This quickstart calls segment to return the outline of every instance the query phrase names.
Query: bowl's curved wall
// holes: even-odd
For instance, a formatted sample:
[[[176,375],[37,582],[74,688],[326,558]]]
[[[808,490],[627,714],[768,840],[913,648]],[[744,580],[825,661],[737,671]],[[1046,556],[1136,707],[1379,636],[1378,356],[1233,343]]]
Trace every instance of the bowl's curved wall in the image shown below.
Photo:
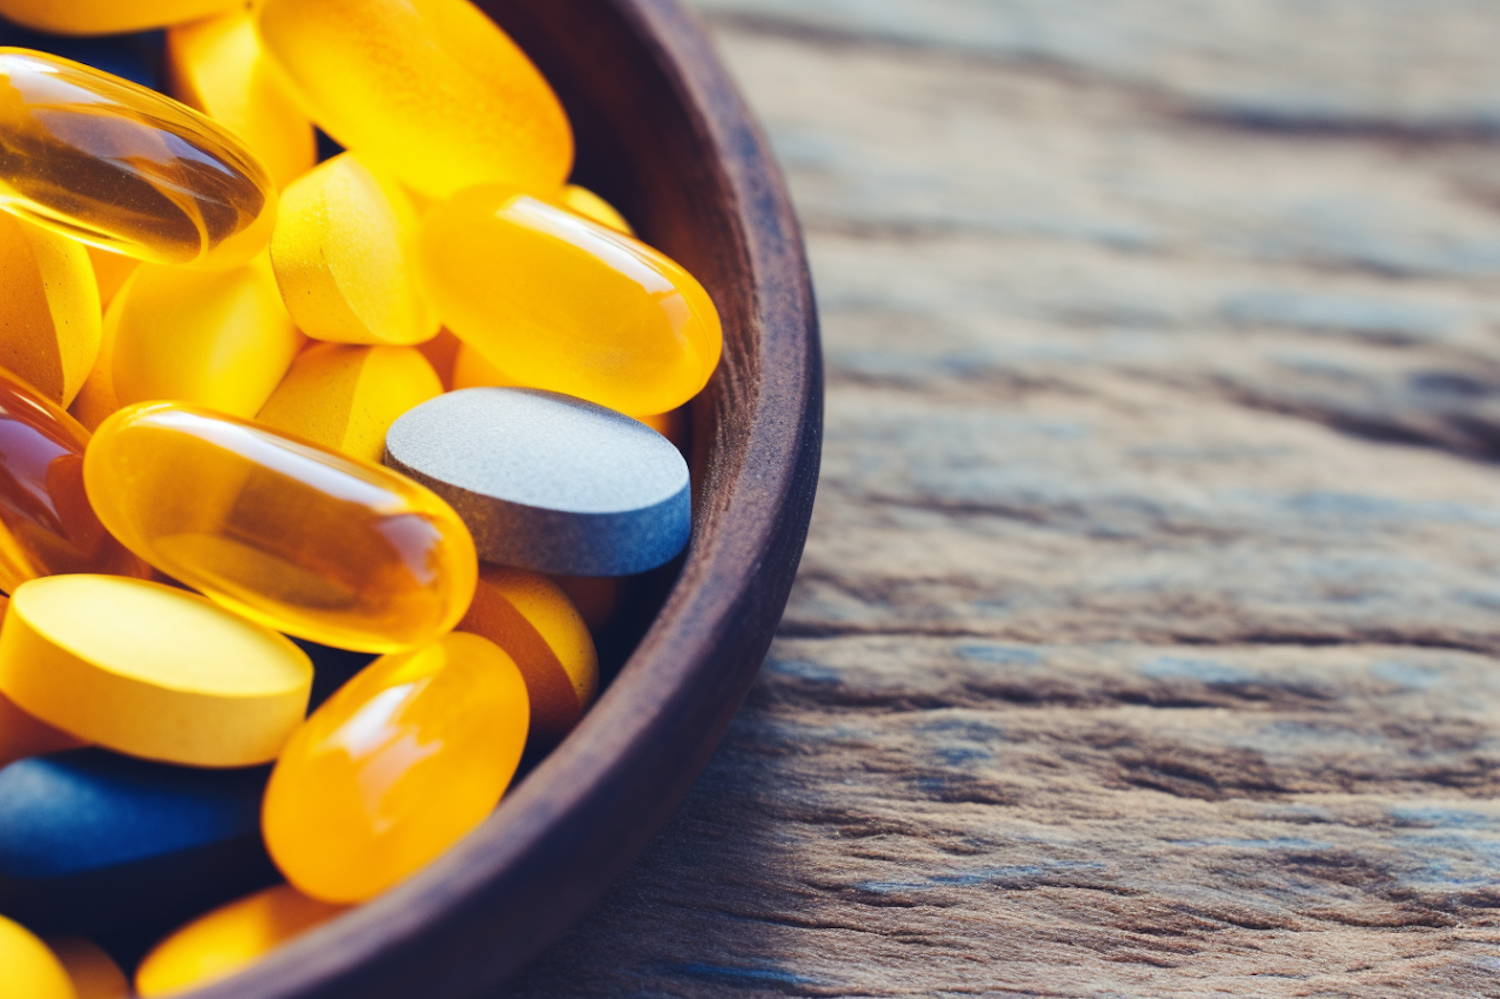
[[[693,404],[695,527],[686,559],[664,605],[624,667],[576,731],[512,792],[486,824],[414,880],[280,950],[248,972],[190,994],[201,999],[467,999],[519,968],[577,917],[641,849],[697,775],[747,690],[784,608],[810,519],[820,451],[822,377],[814,308],[800,235],[772,155],[696,21],[673,0],[480,0],[554,81],[579,135],[579,178],[613,201],[639,226],[643,237],[686,265],[709,288],[725,321],[726,355],[709,389]]]

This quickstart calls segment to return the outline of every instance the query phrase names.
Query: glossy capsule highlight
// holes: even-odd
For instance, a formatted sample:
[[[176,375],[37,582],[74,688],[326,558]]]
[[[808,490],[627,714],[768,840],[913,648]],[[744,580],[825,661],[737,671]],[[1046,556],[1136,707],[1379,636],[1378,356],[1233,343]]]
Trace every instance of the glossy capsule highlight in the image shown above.
[[[231,610],[278,631],[333,647],[377,653],[405,650],[431,642],[455,626],[474,596],[478,562],[471,535],[449,505],[428,490],[393,472],[254,423],[182,403],[143,403],[120,410],[102,424],[87,448],[83,480],[100,520],[120,541],[151,565]]]
[[[26,580],[55,574],[96,573],[142,577],[149,575],[149,568],[110,535],[96,515],[87,498],[83,477],[84,455],[91,436],[75,419],[8,373],[0,369],[0,590],[11,593]]]
[[[264,168],[238,138],[206,117],[154,91],[72,61],[26,49],[0,48],[0,208],[82,241],[143,260],[180,265],[226,267],[245,262],[267,245],[274,223],[277,195]]]
[[[701,284],[679,264],[630,236],[509,188],[493,185],[466,190],[431,211],[423,220],[419,238],[419,274],[445,325],[518,384],[575,396],[626,413],[665,413],[680,406],[703,388],[717,365],[722,347],[722,329],[716,308]]]
[[[286,745],[273,771],[262,809],[262,830],[271,857],[291,884],[309,896],[333,903],[362,902],[416,872],[488,816],[514,775],[528,732],[530,714],[525,681],[513,659],[492,642],[477,635],[455,632],[418,651],[384,656],[366,667],[312,714]]]

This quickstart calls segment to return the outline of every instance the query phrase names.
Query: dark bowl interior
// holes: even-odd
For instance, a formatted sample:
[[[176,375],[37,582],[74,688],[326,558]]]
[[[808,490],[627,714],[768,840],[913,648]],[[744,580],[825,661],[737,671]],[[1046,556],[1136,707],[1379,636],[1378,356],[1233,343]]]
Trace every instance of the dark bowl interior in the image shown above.
[[[512,789],[490,820],[421,875],[285,947],[244,973],[190,993],[198,999],[442,999],[474,996],[519,968],[580,915],[649,839],[697,775],[747,690],[785,605],[811,513],[820,449],[822,379],[814,309],[801,241],[776,165],[697,22],[673,0],[479,0],[481,5],[524,47],[556,87],[571,116],[580,143],[576,178],[616,204],[649,241],[682,263],[710,290],[725,323],[725,355],[715,378],[691,408],[694,534],[684,559],[636,585],[629,626],[609,638],[619,670],[580,726]]]

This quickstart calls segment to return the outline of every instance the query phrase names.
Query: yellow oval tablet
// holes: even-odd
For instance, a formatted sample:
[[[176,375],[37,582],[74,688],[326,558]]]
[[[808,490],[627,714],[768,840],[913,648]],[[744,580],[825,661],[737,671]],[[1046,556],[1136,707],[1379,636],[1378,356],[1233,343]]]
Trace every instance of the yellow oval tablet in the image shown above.
[[[243,0],[0,0],[0,15],[19,24],[41,31],[69,35],[101,35],[140,31],[188,21],[239,5]]]
[[[78,999],[127,999],[131,995],[129,981],[114,960],[97,945],[82,937],[47,938],[46,943],[64,967],[71,981]]]
[[[347,907],[314,900],[283,883],[229,903],[185,925],[157,944],[141,963],[136,972],[136,990],[143,999],[166,995],[227,977],[282,944],[345,911]]]
[[[313,671],[307,655],[285,637],[237,616],[198,595],[150,581],[79,573],[31,580],[17,588],[0,632],[0,690],[31,714],[74,735],[126,754],[180,764],[211,767],[245,766],[272,761],[305,714]]]
[[[0,214],[0,272],[5,298],[0,313],[0,366],[21,377],[46,397],[66,408],[81,388],[98,354],[101,333],[99,289],[88,254],[81,243],[8,214]]]
[[[141,263],[138,259],[109,251],[90,245],[84,245],[92,264],[98,289],[101,308],[107,308],[126,281]]]
[[[474,600],[458,628],[488,638],[511,656],[523,675],[531,707],[531,728],[536,735],[547,741],[562,739],[593,701],[598,685],[598,659],[587,624],[561,587],[547,576],[523,570],[489,565],[482,568]]]
[[[288,316],[266,254],[231,270],[208,271],[153,264],[143,264],[113,302],[105,321],[112,349],[112,386],[117,407],[148,400],[177,400],[196,404],[230,415],[251,418],[263,407],[305,341]]]
[[[592,191],[579,185],[570,184],[565,186],[554,200],[555,203],[577,214],[628,235],[634,236],[635,232],[627,220],[608,202]]]
[[[341,144],[389,170],[405,184],[429,198],[440,199],[478,183],[507,183],[550,196],[562,186],[573,164],[573,138],[568,120],[552,89],[519,47],[470,0],[267,0],[259,8],[259,28],[266,47],[298,91],[311,118]]]
[[[22,926],[7,918],[0,917],[0,996],[30,999],[78,999],[67,973],[60,961],[42,941]]]
[[[378,464],[383,456],[386,433],[398,416],[443,392],[442,384],[425,356],[414,347],[368,346],[321,343],[304,350],[258,416],[259,422],[334,450]]]
[[[237,135],[258,158],[279,188],[311,169],[317,161],[316,140],[312,123],[299,109],[262,50],[249,10],[238,9],[216,16],[171,28],[167,33],[166,58],[171,94],[181,101],[209,116]]]
[[[408,197],[393,180],[378,175],[354,155],[346,152],[322,164],[290,185],[284,193],[271,244],[271,259],[288,308],[298,327],[312,338],[345,343],[411,345],[433,338],[440,326],[436,316],[416,284],[408,249],[419,222]]]

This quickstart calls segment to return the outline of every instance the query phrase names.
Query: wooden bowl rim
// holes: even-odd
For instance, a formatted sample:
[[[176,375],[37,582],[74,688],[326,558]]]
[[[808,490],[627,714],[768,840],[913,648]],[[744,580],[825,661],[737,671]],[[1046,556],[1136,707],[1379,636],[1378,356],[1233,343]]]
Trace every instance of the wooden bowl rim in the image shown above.
[[[638,781],[662,762],[658,750],[681,720],[675,694],[711,682],[737,691],[686,767],[681,765],[653,804],[652,819],[629,831],[630,846],[612,856],[580,858],[588,886],[528,940],[497,941],[480,972],[443,968],[422,991],[423,999],[470,994],[520,967],[599,895],[658,826],[696,775],[752,680],[784,606],[810,518],[821,446],[822,374],[815,307],[801,236],[780,172],[767,143],[714,52],[703,25],[676,0],[599,0],[615,9],[669,80],[678,100],[714,156],[713,169],[732,202],[735,231],[720,234],[754,290],[743,322],[747,342],[759,355],[761,379],[749,401],[749,434],[723,487],[703,497],[720,529],[699,534],[696,508],[694,535],[682,570],[664,606],[625,666],[573,733],[509,794],[485,824],[414,878],[272,953],[242,973],[182,994],[185,999],[300,999],[413,995],[365,974],[372,963],[395,968],[432,963],[430,951],[443,932],[456,932],[487,904],[483,891],[521,864],[546,862],[547,840],[630,775]],[[721,655],[742,641],[747,620],[759,647],[742,651],[732,676],[714,676]],[[702,412],[694,408],[694,433],[703,429]]]

